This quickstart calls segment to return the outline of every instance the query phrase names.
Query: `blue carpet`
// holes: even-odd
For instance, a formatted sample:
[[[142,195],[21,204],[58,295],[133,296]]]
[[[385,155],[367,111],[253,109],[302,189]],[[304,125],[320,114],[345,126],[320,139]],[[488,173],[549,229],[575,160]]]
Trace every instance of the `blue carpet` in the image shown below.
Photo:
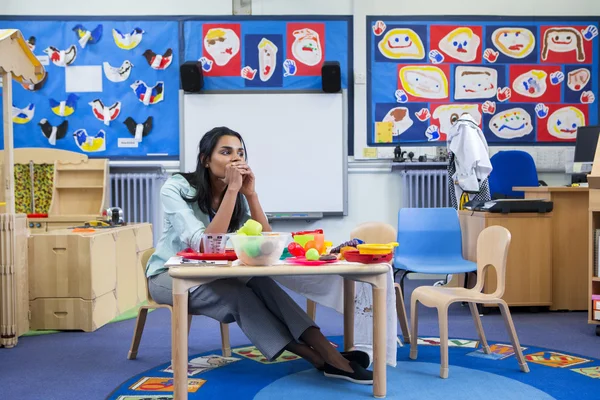
[[[409,346],[398,348],[398,364],[396,368],[387,367],[387,398],[442,400],[466,400],[495,399],[510,400],[589,399],[596,398],[600,387],[600,360],[562,352],[554,354],[555,366],[528,361],[530,373],[521,373],[515,356],[488,356],[474,355],[475,348],[449,347],[449,379],[439,378],[439,346],[419,345],[419,355],[417,360],[409,360]],[[270,364],[263,364],[249,358],[233,354],[239,360],[201,372],[190,377],[190,385],[197,384],[190,390],[189,399],[246,399],[265,400],[270,399],[303,400],[331,399],[342,396],[344,400],[372,398],[372,386],[357,385],[345,381],[326,378],[303,359]],[[111,400],[172,399],[172,374],[164,371],[170,364],[166,363],[131,378],[118,387],[107,399]],[[525,356],[547,363],[552,354],[551,350],[523,345]],[[163,378],[164,391],[131,390],[136,384],[142,389],[155,389],[160,386],[138,385],[147,378]],[[219,350],[190,356],[190,359],[211,354],[219,354]],[[573,371],[588,368],[592,377]],[[333,343],[342,344],[342,338],[338,336],[329,338]]]

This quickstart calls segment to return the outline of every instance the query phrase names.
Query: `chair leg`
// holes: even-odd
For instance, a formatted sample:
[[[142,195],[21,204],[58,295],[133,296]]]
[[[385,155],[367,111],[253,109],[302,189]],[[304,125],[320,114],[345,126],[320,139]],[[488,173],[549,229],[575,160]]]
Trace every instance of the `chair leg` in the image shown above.
[[[488,344],[486,339],[479,313],[476,303],[468,302],[470,309],[474,322],[482,347],[483,352],[486,354],[490,354],[491,352]]]
[[[404,293],[404,280],[407,275],[408,275],[409,271],[403,270],[401,270],[401,273],[400,282],[399,282],[402,293]]]
[[[510,337],[513,348],[517,357],[520,369],[523,372],[529,372],[529,368],[523,355],[521,347],[515,330],[510,311],[506,302],[502,301],[498,303],[509,335]]]
[[[307,299],[307,309],[306,311],[309,317],[314,321],[316,321],[316,303],[313,301],[309,299]]]
[[[397,317],[401,327],[402,334],[404,339],[404,343],[409,344],[410,342],[410,337],[408,321],[402,292],[398,283],[394,284],[396,295],[396,305]]]
[[[191,327],[193,315],[192,314],[188,314],[188,337],[191,330]]]
[[[222,346],[222,353],[224,357],[230,357],[231,355],[230,339],[229,330],[229,325],[225,323],[220,323],[221,336]]]
[[[440,371],[440,377],[445,379],[448,378],[449,367],[448,366],[448,307],[438,307],[438,319],[439,323],[440,343],[440,358],[441,362]]]
[[[416,298],[411,298],[411,319],[410,348],[410,359],[415,360],[417,359],[418,351],[417,341],[418,339],[418,302]]]
[[[138,349],[141,339],[145,324],[148,311],[148,308],[144,307],[140,307],[136,321],[136,324],[130,350],[128,354],[128,359],[133,360],[137,358]]]

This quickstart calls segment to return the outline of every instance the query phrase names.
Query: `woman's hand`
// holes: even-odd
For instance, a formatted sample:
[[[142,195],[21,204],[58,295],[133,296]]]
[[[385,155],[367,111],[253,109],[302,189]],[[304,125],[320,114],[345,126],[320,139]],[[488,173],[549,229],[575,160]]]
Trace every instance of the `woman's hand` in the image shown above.
[[[239,168],[241,169],[243,176],[243,181],[241,189],[241,193],[247,198],[255,194],[255,177],[252,171],[248,165],[245,165]]]
[[[243,180],[242,176],[243,172],[241,168],[235,163],[228,163],[225,168],[225,176],[223,180],[228,186],[227,190],[231,190],[237,192],[242,188]]]

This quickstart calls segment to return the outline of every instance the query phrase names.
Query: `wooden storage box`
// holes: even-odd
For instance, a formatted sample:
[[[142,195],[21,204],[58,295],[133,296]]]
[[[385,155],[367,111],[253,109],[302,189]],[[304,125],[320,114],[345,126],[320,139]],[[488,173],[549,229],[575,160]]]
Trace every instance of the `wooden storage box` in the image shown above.
[[[65,229],[36,234],[32,234],[29,240],[29,254],[32,267],[29,271],[30,287],[31,329],[80,329],[86,331],[93,331],[105,324],[118,315],[136,306],[139,302],[139,273],[141,273],[139,254],[152,246],[152,235],[151,224],[136,224],[107,229],[99,229],[90,233],[80,233]]]

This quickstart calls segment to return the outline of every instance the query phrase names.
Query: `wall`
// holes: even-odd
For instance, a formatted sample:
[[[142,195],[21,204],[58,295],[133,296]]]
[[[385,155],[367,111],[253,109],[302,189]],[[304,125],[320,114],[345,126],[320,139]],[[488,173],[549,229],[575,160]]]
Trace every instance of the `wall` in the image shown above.
[[[366,74],[366,34],[365,15],[537,15],[600,15],[600,0],[573,0],[566,2],[551,0],[505,0],[496,4],[477,0],[464,0],[460,2],[449,2],[445,0],[430,0],[426,2],[401,0],[252,0],[252,11],[254,15],[288,15],[333,14],[354,15],[354,64],[355,74]],[[191,15],[195,14],[214,15],[232,13],[232,0],[204,0],[145,0],[143,8],[139,2],[123,2],[115,0],[106,0],[102,2],[65,1],[56,3],[45,0],[0,0],[0,15],[66,15]],[[350,231],[359,223],[372,220],[387,222],[395,226],[397,212],[401,205],[400,175],[395,172],[371,172],[365,169],[353,167],[348,180],[349,215],[344,218],[336,218],[319,221],[309,226],[324,228],[330,241],[339,242],[347,239]],[[363,148],[366,142],[364,131],[366,124],[366,86],[358,82],[355,86],[355,148]],[[542,173],[539,177],[551,185],[561,185],[567,183],[567,176],[559,173]],[[274,228],[280,230],[298,230],[307,228],[306,222],[274,222]]]

